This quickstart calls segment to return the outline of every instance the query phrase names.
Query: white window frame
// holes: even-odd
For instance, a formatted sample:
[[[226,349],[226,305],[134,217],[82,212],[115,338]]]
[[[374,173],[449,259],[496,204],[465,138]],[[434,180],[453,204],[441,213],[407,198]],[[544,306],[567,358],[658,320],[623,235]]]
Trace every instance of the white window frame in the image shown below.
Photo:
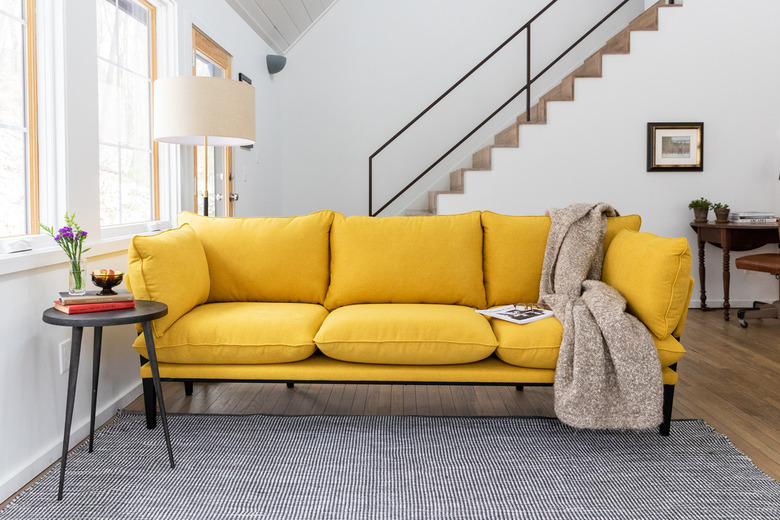
[[[23,18],[18,18],[10,13],[4,14],[24,27],[23,49],[23,68],[22,75],[24,79],[23,97],[24,107],[24,119],[21,128],[25,136],[24,162],[26,174],[25,182],[27,193],[25,204],[26,219],[30,227],[18,235],[0,237],[5,242],[12,242],[26,239],[37,234],[40,215],[38,191],[39,179],[38,126],[38,54],[37,50],[38,30],[38,24],[36,19],[37,5],[37,0],[17,0],[24,13]]]
[[[159,221],[100,228],[98,183],[97,58],[96,16],[93,2],[87,1],[64,2],[60,0],[36,0],[39,136],[39,205],[41,222],[60,228],[65,211],[76,212],[77,221],[89,234],[86,244],[90,249],[85,258],[127,250],[131,236],[170,228],[181,207],[180,155],[166,146],[158,146]],[[47,234],[0,239],[0,276],[65,263],[66,257]],[[146,0],[156,8],[157,46],[157,78],[178,74],[178,6],[175,0]],[[27,240],[31,250],[6,254],[7,247],[21,239]]]

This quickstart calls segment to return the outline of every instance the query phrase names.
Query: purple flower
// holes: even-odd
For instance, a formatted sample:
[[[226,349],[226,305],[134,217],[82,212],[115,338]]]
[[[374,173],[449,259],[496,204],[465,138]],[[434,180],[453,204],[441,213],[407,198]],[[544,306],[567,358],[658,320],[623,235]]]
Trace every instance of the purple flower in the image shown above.
[[[62,228],[58,231],[61,234],[67,233],[72,231],[72,227],[66,226]]]
[[[59,242],[62,237],[59,233],[54,239],[56,242]]]
[[[64,232],[66,233],[62,233],[62,236],[71,241],[75,238],[74,237],[73,233],[69,232]]]
[[[87,232],[85,231],[80,231],[79,234],[79,238],[83,240],[84,239],[87,237]]]

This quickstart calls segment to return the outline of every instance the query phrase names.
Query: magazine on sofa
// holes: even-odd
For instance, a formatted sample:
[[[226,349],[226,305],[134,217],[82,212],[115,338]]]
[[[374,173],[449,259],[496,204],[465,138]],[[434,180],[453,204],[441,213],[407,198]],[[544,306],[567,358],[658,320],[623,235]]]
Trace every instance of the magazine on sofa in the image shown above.
[[[510,305],[484,310],[476,309],[477,312],[486,316],[503,320],[519,324],[524,324],[554,316],[554,311],[535,305],[516,304],[518,305]]]

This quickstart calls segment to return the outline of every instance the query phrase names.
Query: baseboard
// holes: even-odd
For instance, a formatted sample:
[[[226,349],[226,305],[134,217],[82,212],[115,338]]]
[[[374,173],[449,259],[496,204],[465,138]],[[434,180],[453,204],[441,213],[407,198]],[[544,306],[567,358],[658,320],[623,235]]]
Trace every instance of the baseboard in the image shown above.
[[[41,451],[29,464],[11,472],[13,474],[0,484],[0,502],[7,500],[54,463],[60,459],[62,451],[62,444],[61,440]],[[95,421],[96,425],[102,425],[114,416],[117,410],[125,407],[137,398],[142,392],[142,386],[140,381],[121,396],[97,411]],[[89,414],[85,419],[77,424],[75,416],[70,438],[70,447],[75,446],[89,437]]]

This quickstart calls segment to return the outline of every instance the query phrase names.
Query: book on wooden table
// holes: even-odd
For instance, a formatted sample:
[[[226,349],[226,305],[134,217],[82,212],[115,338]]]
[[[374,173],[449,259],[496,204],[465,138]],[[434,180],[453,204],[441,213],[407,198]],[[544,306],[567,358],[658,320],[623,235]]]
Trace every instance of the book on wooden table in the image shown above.
[[[60,292],[60,299],[58,303],[62,305],[75,305],[99,303],[118,302],[128,302],[134,301],[133,294],[127,291],[117,291],[117,294],[113,295],[98,295],[99,291],[88,291],[83,295],[72,295],[67,292]]]
[[[777,218],[741,218],[734,220],[729,220],[729,223],[736,224],[773,224],[777,222]]]
[[[775,219],[775,214],[770,211],[732,211],[729,215],[729,220],[754,220]]]
[[[95,312],[115,310],[126,309],[130,309],[135,307],[135,300],[131,301],[106,302],[96,303],[86,303],[80,304],[64,305],[57,301],[54,302],[54,308],[57,310],[66,314],[74,314]]]
[[[476,309],[476,312],[489,317],[500,319],[514,323],[521,324],[529,323],[554,316],[553,311],[536,304],[518,304],[516,305],[510,305],[484,310]]]

